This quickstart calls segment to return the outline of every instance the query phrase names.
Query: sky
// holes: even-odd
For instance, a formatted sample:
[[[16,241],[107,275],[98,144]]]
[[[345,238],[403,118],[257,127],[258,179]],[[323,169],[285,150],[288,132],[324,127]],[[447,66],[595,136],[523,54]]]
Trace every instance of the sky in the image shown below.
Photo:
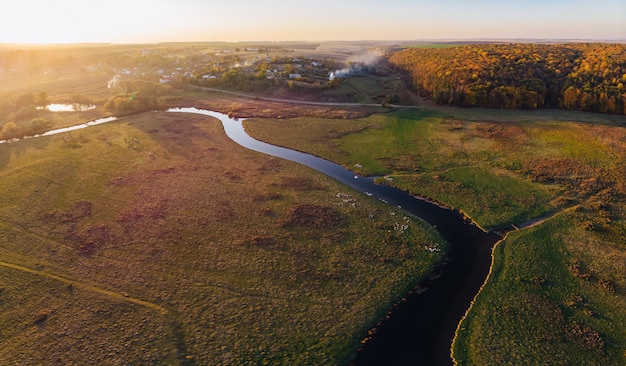
[[[150,43],[180,41],[283,41],[467,39],[484,38],[497,39],[522,38],[612,40],[626,40],[626,0],[438,0],[434,1],[410,0],[312,0],[305,1],[211,0],[99,0],[20,0],[11,2],[0,17],[0,43]]]

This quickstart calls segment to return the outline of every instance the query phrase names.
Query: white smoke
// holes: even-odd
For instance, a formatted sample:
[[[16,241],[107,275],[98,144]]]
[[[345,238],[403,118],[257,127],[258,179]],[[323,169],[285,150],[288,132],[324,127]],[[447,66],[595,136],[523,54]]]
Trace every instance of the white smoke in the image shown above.
[[[347,78],[352,75],[352,71],[354,71],[350,68],[343,68],[343,69],[332,71],[329,75],[329,80],[331,81],[335,79],[336,77],[343,78]]]
[[[370,71],[377,63],[381,56],[379,52],[373,50],[369,50],[369,51],[356,55],[349,57],[346,63],[348,66],[344,68],[338,70],[332,71],[329,75],[329,81],[331,81],[338,77],[341,78],[346,78],[357,75],[360,75]]]
[[[380,52],[373,50],[368,50],[366,52],[352,56],[348,58],[347,63],[358,63],[366,65],[371,67],[377,63],[381,56]]]
[[[108,88],[108,89],[112,89],[118,86],[120,79],[121,79],[119,75],[115,75],[111,80],[109,80],[107,84]]]

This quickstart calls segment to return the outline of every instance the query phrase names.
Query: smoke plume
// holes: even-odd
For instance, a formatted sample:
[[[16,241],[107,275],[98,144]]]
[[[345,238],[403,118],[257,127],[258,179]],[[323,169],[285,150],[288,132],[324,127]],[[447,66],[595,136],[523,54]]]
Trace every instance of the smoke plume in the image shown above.
[[[347,61],[346,60],[347,67],[333,71],[329,75],[329,80],[332,80],[338,77],[341,78],[347,78],[352,76],[361,75],[365,73],[369,72],[374,68],[381,56],[378,52],[372,50],[356,55],[349,57]]]

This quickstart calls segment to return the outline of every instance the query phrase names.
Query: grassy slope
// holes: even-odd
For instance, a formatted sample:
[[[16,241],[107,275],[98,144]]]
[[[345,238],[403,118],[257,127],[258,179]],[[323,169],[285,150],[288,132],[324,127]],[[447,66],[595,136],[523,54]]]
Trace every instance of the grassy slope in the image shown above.
[[[397,222],[406,220],[400,212],[345,189],[334,181],[297,165],[249,152],[226,139],[219,123],[203,117],[178,114],[150,113],[67,134],[0,145],[0,314],[0,358],[8,363],[43,364],[125,363],[206,364],[334,364],[347,361],[365,332],[404,291],[441,259],[441,254],[424,250],[423,245],[441,241],[436,234],[419,220],[408,217],[409,229],[401,232],[393,230]]]
[[[364,174],[388,174],[386,182],[435,199],[465,211],[482,226],[488,228],[517,223],[578,204],[576,213],[564,214],[539,226],[514,233],[496,250],[493,274],[461,328],[455,347],[455,360],[470,365],[494,364],[563,363],[624,364],[626,337],[622,325],[625,319],[626,269],[626,207],[622,204],[626,189],[626,158],[624,121],[599,115],[526,112],[467,110],[467,120],[460,109],[439,110],[435,112],[403,112],[348,121],[336,121],[304,118],[284,121],[268,120],[251,120],[247,125],[252,134],[264,140],[305,150],[338,162]]]

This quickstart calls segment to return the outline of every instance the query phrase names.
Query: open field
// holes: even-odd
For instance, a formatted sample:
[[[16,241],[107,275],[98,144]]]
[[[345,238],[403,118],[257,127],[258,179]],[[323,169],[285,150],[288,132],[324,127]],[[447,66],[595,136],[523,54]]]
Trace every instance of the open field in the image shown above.
[[[464,365],[535,363],[624,365],[626,338],[624,332],[626,289],[626,208],[623,203],[626,195],[626,132],[623,118],[593,114],[555,111],[515,111],[469,110],[453,108],[426,108],[420,112],[410,111],[378,115],[346,121],[304,117],[285,120],[253,119],[246,122],[247,130],[257,138],[315,154],[340,163],[361,174],[384,175],[381,181],[436,200],[464,211],[484,228],[498,228],[562,212],[537,226],[512,233],[494,251],[495,263],[491,276],[460,328],[454,350],[455,360]]]
[[[491,122],[514,123],[520,121],[564,121],[562,122],[574,121],[592,124],[600,124],[622,126],[626,126],[626,121],[623,116],[616,115],[564,110],[560,109],[518,110],[509,110],[489,108],[468,108],[438,105],[425,98],[419,97],[415,97],[418,104],[424,107],[424,109],[437,112],[442,116],[480,122]]]
[[[0,228],[0,359],[9,364],[216,364],[339,364],[348,362],[369,328],[420,278],[426,275],[442,258],[443,252],[429,252],[423,246],[442,241],[435,232],[416,218],[406,217],[399,211],[348,190],[332,180],[301,166],[247,151],[226,138],[219,122],[205,117],[157,112],[127,117],[111,123],[65,134],[0,145]]]
[[[579,213],[569,212],[557,216],[539,226],[512,233],[495,250],[495,260],[490,277],[465,320],[461,324],[454,346],[454,356],[459,365],[501,364],[600,365],[624,365],[626,345],[626,301],[623,278],[619,279],[619,287],[612,286],[625,271],[623,242],[620,248],[599,239],[573,224],[582,218]],[[588,249],[595,254],[585,254]]]
[[[522,222],[545,214],[560,206],[561,202],[552,202],[562,191],[562,187],[534,182],[524,174],[519,174],[523,159],[528,159],[527,154],[542,155],[542,151],[535,151],[528,145],[515,155],[510,153],[510,145],[517,138],[522,138],[527,133],[518,131],[519,127],[480,122],[476,123],[442,117],[435,112],[425,111],[408,111],[367,117],[348,121],[327,120],[302,117],[290,120],[251,120],[246,123],[249,131],[257,137],[274,143],[309,152],[338,162],[360,174],[373,175],[387,175],[393,180],[392,184],[420,195],[429,197],[465,211],[485,228],[493,228]],[[519,136],[507,136],[509,132],[504,129],[515,129]],[[547,135],[542,135],[532,143],[540,144]],[[527,127],[528,131],[535,131],[531,122]],[[525,144],[523,140],[514,143]]]

